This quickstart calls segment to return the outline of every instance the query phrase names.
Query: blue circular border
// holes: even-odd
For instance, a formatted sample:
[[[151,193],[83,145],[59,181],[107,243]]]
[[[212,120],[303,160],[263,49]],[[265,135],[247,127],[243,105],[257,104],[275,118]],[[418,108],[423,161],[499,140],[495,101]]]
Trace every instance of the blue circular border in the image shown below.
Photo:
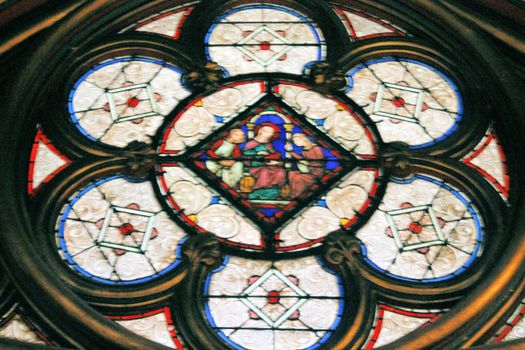
[[[215,19],[214,22],[207,32],[204,39],[205,49],[205,55],[208,60],[213,61],[209,52],[209,39],[211,35],[214,30],[220,23],[223,19],[232,14],[238,12],[251,9],[272,9],[289,13],[303,21],[309,26],[311,30],[314,34],[317,41],[318,50],[317,59],[320,62],[323,58],[323,44],[320,42],[322,41],[319,33],[320,29],[316,26],[312,20],[305,16],[288,8],[282,6],[268,5],[248,5],[242,6],[227,11],[220,16]],[[229,77],[231,75],[226,69],[222,67]],[[305,67],[312,62],[307,62],[303,68],[304,71]],[[255,24],[259,22],[253,22]]]
[[[474,262],[478,258],[478,254],[481,252],[483,240],[483,229],[482,224],[477,212],[469,201],[457,190],[448,185],[443,182],[431,177],[422,175],[416,175],[407,179],[392,179],[393,183],[406,184],[411,183],[417,179],[419,179],[433,183],[451,192],[455,196],[464,204],[474,220],[477,232],[476,244],[469,259],[459,269],[448,275],[437,278],[427,279],[418,279],[399,276],[386,271],[377,265],[370,259],[368,258],[366,246],[361,242],[361,246],[362,254],[365,260],[369,264],[375,269],[387,275],[396,279],[411,282],[429,283],[438,282],[451,279],[459,275],[468,269]]]
[[[327,272],[336,277],[339,289],[340,296],[338,312],[335,320],[330,329],[326,330],[326,334],[321,337],[316,343],[309,347],[301,350],[315,350],[326,342],[337,328],[342,319],[345,306],[344,297],[344,287],[340,276],[332,270],[327,267],[319,256],[315,256],[320,266]],[[209,308],[209,304],[206,302],[204,309],[206,317],[210,325],[222,340],[237,350],[247,350],[247,349],[235,343],[218,328]],[[221,266],[209,272],[205,279],[204,288],[204,296],[208,295],[209,288],[211,281],[212,275],[221,271],[227,266],[231,256],[226,255]],[[278,329],[276,330],[272,330],[272,332],[279,331]]]
[[[409,146],[410,149],[420,149],[434,145],[442,141],[451,135],[458,127],[458,123],[462,120],[464,111],[463,100],[456,84],[441,71],[425,63],[413,59],[393,57],[387,57],[383,58],[372,60],[358,65],[346,73],[347,84],[348,86],[344,93],[347,94],[351,91],[354,86],[354,75],[363,69],[367,68],[370,65],[385,62],[397,61],[398,62],[409,62],[429,69],[437,74],[445,80],[451,87],[454,91],[458,102],[458,110],[455,119],[455,123],[441,136],[433,140],[422,144]]]
[[[182,81],[183,72],[179,68],[160,60],[143,57],[123,57],[108,60],[95,66],[82,75],[75,83],[72,88],[69,94],[68,101],[68,111],[70,115],[71,120],[80,132],[89,139],[95,142],[105,144],[97,139],[86,131],[80,124],[73,106],[73,101],[79,85],[83,82],[92,74],[96,71],[104,67],[121,62],[125,62],[136,61],[153,63],[167,68],[174,71],[180,75],[181,85]]]
[[[94,281],[106,284],[115,285],[132,285],[147,282],[164,275],[173,270],[181,261],[181,254],[182,246],[188,237],[188,236],[183,237],[179,242],[176,249],[176,258],[174,262],[162,270],[147,277],[126,281],[114,281],[95,276],[85,270],[79,266],[69,252],[64,236],[65,223],[72,208],[81,197],[93,189],[104,183],[119,179],[125,179],[131,182],[144,182],[142,181],[135,181],[124,176],[120,175],[115,175],[98,181],[93,183],[81,191],[68,203],[66,208],[60,218],[57,235],[59,239],[60,250],[62,250],[68,265],[82,276]]]

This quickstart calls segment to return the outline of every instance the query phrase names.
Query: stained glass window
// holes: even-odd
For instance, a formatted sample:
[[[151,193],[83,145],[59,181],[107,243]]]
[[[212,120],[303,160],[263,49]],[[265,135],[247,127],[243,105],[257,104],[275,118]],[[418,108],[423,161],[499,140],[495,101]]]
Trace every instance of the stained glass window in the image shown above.
[[[62,71],[51,77],[41,98],[53,96],[53,107],[34,116],[33,145],[27,148],[26,203],[39,256],[67,288],[100,312],[100,324],[152,347],[153,342],[174,349],[369,349],[396,342],[441,322],[489,272],[501,255],[509,236],[504,224],[512,206],[505,130],[479,107],[483,82],[469,63],[444,49],[437,55],[438,44],[404,17],[356,2],[288,1],[214,1],[153,2],[119,17],[95,39],[70,44],[76,49],[61,56]],[[1,303],[0,336],[53,345],[72,345],[66,337],[50,337],[24,314],[24,304],[10,300],[8,309]],[[508,325],[492,326],[491,343],[520,336],[523,313],[521,309],[508,316]]]
[[[463,114],[462,98],[455,84],[441,72],[430,66],[417,61],[401,58],[383,58],[367,62],[354,68],[348,73],[349,85],[347,92],[348,96],[363,107],[375,122],[385,142],[401,141],[415,148],[429,146],[444,139],[454,131]],[[399,124],[394,127],[388,124]]]
[[[162,61],[143,57],[119,57],[98,64],[82,75],[75,84],[71,92],[68,106],[72,121],[84,135],[90,139],[102,142],[113,146],[122,147],[133,141],[149,142],[162,122],[164,116],[172,110],[180,100],[187,96],[188,92],[180,84],[181,71],[177,68]]]
[[[140,283],[169,272],[178,264],[180,256],[178,245],[187,236],[164,212],[156,199],[151,186],[148,182],[139,182],[118,176],[112,176],[93,183],[72,196],[63,210],[57,225],[57,238],[61,255],[72,268],[88,278],[105,283],[117,284]]]
[[[366,225],[357,234],[364,244],[366,251],[365,255],[375,267],[395,277],[426,282],[435,281],[451,278],[467,269],[482,252],[483,240],[483,225],[474,206],[463,194],[446,183],[427,176],[417,175],[403,180],[394,179],[389,183],[381,203]]]
[[[343,296],[344,292],[339,278],[330,271],[325,269],[313,256],[294,261],[284,260],[276,262],[262,261],[255,263],[239,258],[227,257],[223,265],[209,274],[205,285],[204,296],[207,300],[205,312],[212,327],[222,339],[237,349],[315,349],[322,345],[336,328],[341,318],[344,305]]]
[[[224,13],[219,17],[215,19],[205,38],[206,52],[208,58],[224,67],[230,75],[258,72],[280,72],[300,74],[306,64],[324,59],[326,55],[324,38],[316,24],[300,13],[285,7],[266,4],[255,4],[235,8]]]

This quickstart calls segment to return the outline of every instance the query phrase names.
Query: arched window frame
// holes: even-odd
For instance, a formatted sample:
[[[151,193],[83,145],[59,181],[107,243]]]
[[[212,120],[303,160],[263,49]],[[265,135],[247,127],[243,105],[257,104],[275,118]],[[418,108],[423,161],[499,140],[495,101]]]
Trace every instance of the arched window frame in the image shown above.
[[[450,315],[445,316],[439,323],[442,327],[434,326],[428,327],[425,334],[433,334],[443,338],[461,330],[471,335],[465,344],[470,344],[482,338],[488,327],[480,325],[488,323],[495,326],[502,311],[497,310],[511,310],[510,306],[515,304],[522,287],[518,282],[521,275],[521,263],[524,252],[516,249],[513,253],[499,263],[495,271],[505,271],[492,279],[492,288],[487,288],[490,279],[483,282],[482,286],[478,286],[467,300],[474,300],[474,296],[478,297],[476,304],[479,308],[462,312],[457,311]],[[61,321],[71,319],[78,326],[71,329],[72,334],[78,334],[80,340],[85,329],[100,330],[103,326],[108,333],[95,338],[101,343],[101,348],[111,343],[107,334],[120,335],[127,334],[95,313],[91,312],[89,308],[84,309],[77,306],[84,303],[78,299],[53,276],[43,263],[29,257],[28,252],[35,248],[22,244],[18,251],[21,255],[15,256],[15,251],[7,253],[5,257],[7,261],[20,266],[9,268],[11,274],[20,273],[21,278],[16,283],[26,296],[36,304],[38,310],[43,313],[50,310],[46,302],[51,305],[59,299],[74,301],[76,307],[59,317],[49,316],[56,319],[52,323],[57,324]],[[490,95],[494,100],[494,104],[498,101],[506,101],[497,112],[506,134],[507,145],[515,145],[520,144],[519,132],[525,129],[521,128],[523,123],[517,103],[520,83],[515,80],[502,58],[479,32],[463,34],[456,41],[470,39],[480,44],[476,48],[469,47],[469,53],[478,54],[488,75],[496,81],[500,81],[500,85],[492,88]],[[11,150],[18,150],[16,141],[4,148],[6,156],[3,160],[6,164],[7,181],[2,191],[6,198],[10,198],[11,204],[1,204],[5,207],[4,214],[13,213],[9,220],[10,228],[6,230],[3,246],[12,246],[14,232],[27,232],[27,213],[23,207],[24,199],[19,192],[20,180],[17,176],[21,170],[20,165],[15,165],[17,154]],[[517,213],[524,210],[520,205],[521,200],[519,166],[524,163],[519,161],[523,154],[518,151],[514,152],[511,147],[506,147],[509,153],[510,172],[516,180],[512,189],[511,205],[515,208],[512,219],[517,224],[513,225],[515,231],[514,238],[517,243],[523,228],[523,220]],[[8,111],[15,115],[20,116],[14,129],[27,130],[21,123],[28,123],[27,118],[30,106],[23,104],[23,96],[14,96],[8,106]],[[89,14],[107,11],[109,5],[102,2],[94,2],[77,13],[63,25],[73,27],[74,20],[84,23],[81,19]],[[443,18],[446,12],[439,4],[416,4],[414,10],[424,10],[438,18]],[[58,45],[51,45],[67,35],[67,31],[60,30],[48,39],[38,55],[43,55],[51,46],[58,51]],[[486,308],[482,310],[481,305],[489,305],[489,301],[496,301],[501,294],[494,290],[494,286],[505,286],[504,290],[518,290],[510,297],[490,304],[490,313]],[[370,11],[383,10],[383,15],[389,14],[395,17],[397,8],[386,1],[375,8],[366,8]],[[133,347],[138,344],[153,345],[130,334],[126,343],[119,337],[120,345]],[[102,27],[106,19],[103,17],[94,23],[88,23],[86,32],[81,34],[87,36],[95,33],[90,31]],[[421,334],[411,334],[400,342],[406,346],[410,345],[412,341],[421,343]],[[31,284],[33,279],[46,296],[45,300],[37,297],[36,292],[27,287]],[[89,326],[78,322],[78,318],[83,312],[97,324]],[[430,31],[429,37],[438,44],[444,44],[447,38]],[[27,84],[27,80],[34,79],[28,74],[21,77],[14,91],[21,91],[20,87]],[[466,24],[456,18],[447,20],[453,28],[460,29]],[[421,28],[425,27],[421,18],[411,19],[410,24],[424,32]],[[29,131],[21,131],[15,135],[26,141],[33,137]],[[28,67],[29,72],[39,69],[39,63],[34,59]],[[128,8],[116,8],[115,15],[119,10],[123,13]],[[102,149],[96,151],[101,156],[107,156]],[[461,154],[462,147],[457,146],[456,154]],[[141,3],[138,1],[128,5],[130,8]],[[59,56],[59,52],[53,52],[55,61]],[[398,6],[412,6],[408,3]],[[485,63],[489,58],[491,65]],[[29,90],[28,95],[36,93]],[[12,212],[15,208],[19,209],[16,213]],[[508,250],[513,251],[510,243]],[[31,141],[22,144],[30,145]],[[56,284],[48,283],[54,280]],[[48,56],[36,56],[42,58]],[[485,299],[480,301],[483,295]],[[454,6],[446,3],[449,7]],[[127,15],[132,16],[133,12]],[[484,316],[480,317],[483,312]]]

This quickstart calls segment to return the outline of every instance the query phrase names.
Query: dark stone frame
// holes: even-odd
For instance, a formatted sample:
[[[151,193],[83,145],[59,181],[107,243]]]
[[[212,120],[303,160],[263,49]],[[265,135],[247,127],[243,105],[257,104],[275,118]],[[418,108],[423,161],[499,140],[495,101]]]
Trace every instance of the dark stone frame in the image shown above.
[[[37,100],[42,89],[27,90],[27,86],[45,84],[46,76],[55,74],[48,65],[58,64],[65,51],[75,50],[75,44],[61,51],[59,43],[89,38],[97,28],[103,28],[109,19],[103,15],[113,8],[115,17],[146,1],[113,2],[95,1],[82,8],[63,23],[41,46],[27,62],[26,71],[18,73],[18,80],[10,92],[10,100],[4,114],[12,117],[1,120],[5,131],[2,138],[6,141],[2,151],[2,166],[5,171],[5,180],[0,192],[5,199],[1,206],[3,214],[2,221],[5,229],[1,243],[3,258],[13,282],[32,306],[56,329],[61,329],[60,324],[66,322],[72,328],[59,332],[74,346],[120,349],[145,348],[162,348],[114,325],[88,307],[67,288],[46,266],[44,255],[29,244],[30,238],[29,215],[26,209],[25,178],[18,175],[25,173],[26,159],[19,160],[19,154],[29,154],[28,148],[33,138],[30,118],[34,106],[23,102],[29,97],[30,102]],[[362,5],[373,11],[381,11],[388,16],[399,17],[403,10],[411,8],[415,11],[405,22],[424,33],[430,26],[429,35],[438,51],[463,48],[463,56],[477,58],[478,70],[483,71],[490,83],[480,81],[490,106],[498,106],[491,110],[499,124],[497,130],[503,134],[509,162],[512,187],[510,200],[513,210],[508,220],[511,224],[513,240],[508,243],[502,258],[475,289],[448,314],[423,332],[415,332],[389,346],[421,347],[425,346],[442,347],[468,346],[484,338],[505,319],[501,316],[512,312],[512,307],[520,301],[525,282],[521,281],[525,251],[522,234],[525,230],[521,169],[524,163],[523,149],[509,146],[523,144],[521,135],[525,134],[524,117],[519,105],[523,83],[514,76],[495,44],[486,40],[481,30],[474,31],[466,30],[461,7],[456,7],[449,1],[401,1],[396,3],[384,0],[374,5]],[[425,15],[440,18],[457,32],[445,35],[446,27],[439,36],[434,25],[425,23]],[[219,258],[212,254],[212,259],[206,259],[207,249],[197,250],[205,259],[188,259],[188,266],[212,265]],[[414,159],[414,169],[425,169],[432,160]],[[464,177],[477,177],[467,168],[456,170]],[[433,156],[445,155],[460,156],[462,146],[450,154],[435,152]],[[436,159],[438,165],[448,167],[447,162]],[[64,313],[57,316],[53,308],[62,309]],[[474,72],[466,64],[467,77]],[[483,26],[485,22],[482,17],[478,23],[470,24]],[[72,306],[65,311],[61,302]],[[93,13],[102,14],[94,19]],[[354,261],[349,255],[346,261]],[[448,296],[455,299],[454,292]],[[495,198],[493,193],[486,198]],[[462,333],[462,338],[453,336]],[[482,187],[475,190],[485,192]],[[465,142],[474,145],[476,141]],[[105,154],[103,158],[112,156]]]

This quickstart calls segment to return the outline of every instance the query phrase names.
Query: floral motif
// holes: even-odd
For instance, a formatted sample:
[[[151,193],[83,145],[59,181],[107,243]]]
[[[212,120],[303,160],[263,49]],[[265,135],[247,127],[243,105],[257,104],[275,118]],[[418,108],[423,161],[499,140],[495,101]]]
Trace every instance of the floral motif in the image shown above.
[[[178,102],[190,93],[180,84],[181,73],[179,69],[159,60],[140,57],[123,57],[101,62],[83,75],[75,84],[70,94],[69,111],[73,122],[85,136],[92,140],[119,147],[126,147],[132,140],[151,144],[151,139],[164,120],[164,116],[171,112]]]
[[[233,9],[219,17],[209,30],[206,43],[206,48],[209,59],[216,62],[222,66],[232,75],[257,72],[283,72],[300,74],[307,63],[325,58],[325,46],[321,32],[308,18],[290,9],[281,6],[267,5],[251,5]]]
[[[482,222],[475,208],[464,195],[447,183],[422,175],[417,175],[407,180],[389,183],[386,192],[378,209],[363,228],[356,233],[366,248],[367,257],[375,268],[397,278],[427,282],[451,278],[463,272],[481,253],[483,238]]]
[[[316,348],[326,341],[339,321],[337,310],[343,306],[342,290],[337,277],[326,270],[312,257],[295,260],[286,260],[277,262],[249,260],[230,256],[221,268],[209,274],[205,296],[207,301],[206,312],[212,327],[228,343],[250,349],[260,349],[261,344],[267,345],[269,349],[297,349]],[[317,329],[312,333],[310,329]]]
[[[350,82],[347,95],[360,105],[375,122],[384,141],[389,142],[401,141],[415,149],[432,145],[450,135],[457,127],[457,123],[461,120],[463,111],[462,99],[455,84],[440,71],[421,62],[402,58],[384,58],[364,63],[352,69],[348,74]]]
[[[108,178],[92,184],[76,194],[64,208],[57,226],[57,234],[63,258],[71,267],[84,276],[104,283],[115,284],[139,283],[163,274],[174,268],[178,263],[177,247],[185,235],[160,207],[148,182],[134,183],[118,176]]]

